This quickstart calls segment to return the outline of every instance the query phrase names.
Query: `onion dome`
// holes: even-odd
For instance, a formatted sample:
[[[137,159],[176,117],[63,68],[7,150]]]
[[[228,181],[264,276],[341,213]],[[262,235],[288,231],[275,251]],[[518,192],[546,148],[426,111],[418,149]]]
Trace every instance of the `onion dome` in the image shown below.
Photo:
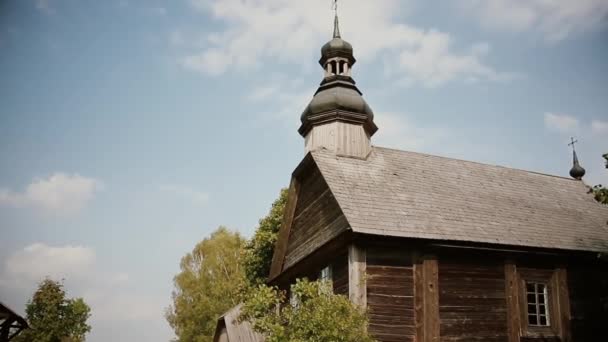
[[[349,63],[352,68],[356,61],[353,54],[353,48],[351,44],[341,38],[339,27],[339,20],[336,14],[334,22],[334,28],[333,39],[328,42],[322,47],[321,52],[321,58],[319,62],[321,66],[325,66],[325,64],[330,58],[337,57],[342,57],[348,59]]]
[[[301,115],[301,126],[298,131],[304,138],[313,127],[319,125],[335,121],[339,121],[362,125],[370,138],[378,129],[373,120],[373,111],[363,98],[354,80],[351,76],[351,69],[355,62],[352,45],[342,39],[340,35],[338,18],[336,14],[334,25],[333,39],[324,45],[321,50],[321,58],[319,62],[324,69],[325,76],[311,101]]]
[[[580,166],[576,152],[577,151],[573,151],[573,166],[570,172],[571,177],[575,179],[580,180],[582,179],[586,172],[584,168]]]

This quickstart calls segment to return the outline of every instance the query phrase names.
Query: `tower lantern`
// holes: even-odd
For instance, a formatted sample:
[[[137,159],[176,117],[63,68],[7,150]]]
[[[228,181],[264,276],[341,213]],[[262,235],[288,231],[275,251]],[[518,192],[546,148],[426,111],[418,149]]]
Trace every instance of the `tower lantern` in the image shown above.
[[[378,129],[373,120],[373,112],[362,96],[352,76],[352,68],[356,61],[354,57],[352,45],[341,38],[338,16],[336,12],[334,23],[333,38],[322,47],[319,63],[324,69],[324,77],[312,100],[301,115],[301,125],[298,132],[305,138],[305,152],[321,149],[326,149],[334,152],[338,155],[360,158],[366,158],[371,151],[371,138]]]

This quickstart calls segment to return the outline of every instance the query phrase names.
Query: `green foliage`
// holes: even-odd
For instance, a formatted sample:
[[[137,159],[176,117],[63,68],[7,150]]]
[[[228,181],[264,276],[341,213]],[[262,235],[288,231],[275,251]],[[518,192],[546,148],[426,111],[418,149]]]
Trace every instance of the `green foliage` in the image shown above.
[[[241,319],[251,322],[255,330],[263,334],[268,342],[319,342],[323,341],[342,342],[370,342],[374,341],[367,331],[368,321],[365,313],[349,301],[348,297],[333,294],[326,282],[310,282],[306,280],[298,280],[296,284],[291,287],[292,298],[292,305],[282,305],[285,301],[285,294],[276,288],[260,285],[250,293],[242,308]]]
[[[593,187],[592,191],[596,200],[601,203],[604,204],[608,205],[608,188],[603,187],[601,184],[594,187]]]
[[[259,220],[259,225],[252,239],[246,246],[244,251],[243,266],[250,286],[255,286],[265,283],[268,277],[273,256],[274,248],[282,221],[285,206],[287,199],[288,189],[282,189],[279,198],[273,203],[268,215]]]
[[[241,264],[241,254],[245,241],[238,232],[233,232],[224,227],[219,227],[210,237],[197,244],[192,252],[183,257],[180,264],[181,272],[174,277],[173,305],[166,310],[165,317],[173,329],[180,342],[201,342],[212,341],[218,318],[231,308],[238,304],[238,294],[245,281],[245,276]]]
[[[82,298],[68,299],[61,283],[48,279],[44,279],[40,284],[32,299],[28,303],[26,309],[27,321],[29,322],[30,328],[21,333],[14,341],[59,342],[79,342],[85,340],[85,335],[92,329],[87,323],[88,318],[91,316],[89,307]]]

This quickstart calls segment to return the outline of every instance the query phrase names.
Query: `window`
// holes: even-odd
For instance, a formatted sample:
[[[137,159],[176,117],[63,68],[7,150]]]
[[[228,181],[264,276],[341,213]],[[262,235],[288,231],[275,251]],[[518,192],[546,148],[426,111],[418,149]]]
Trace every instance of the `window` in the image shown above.
[[[327,286],[323,286],[321,290],[325,293],[333,293],[333,287],[332,270],[331,266],[327,266],[320,271],[318,278],[318,280],[324,282]]]
[[[527,308],[528,325],[530,326],[543,327],[550,326],[550,321],[548,305],[548,297],[547,284],[536,282],[526,282]]]
[[[320,271],[318,279],[322,281],[332,281],[332,273],[331,266],[327,266]]]

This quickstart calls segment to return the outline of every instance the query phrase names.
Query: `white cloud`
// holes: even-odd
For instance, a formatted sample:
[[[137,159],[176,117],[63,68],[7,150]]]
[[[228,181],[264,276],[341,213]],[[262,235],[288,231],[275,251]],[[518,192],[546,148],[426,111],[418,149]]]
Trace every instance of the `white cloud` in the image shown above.
[[[592,133],[600,135],[603,134],[608,134],[608,121],[593,120],[591,124]]]
[[[180,197],[184,198],[194,203],[199,205],[203,205],[207,203],[209,199],[209,194],[198,191],[186,186],[180,185],[170,184],[160,185],[159,188],[160,190],[167,193]]]
[[[602,0],[502,0],[467,0],[457,2],[460,7],[478,17],[482,25],[489,28],[516,32],[529,31],[539,32],[549,41],[559,41],[572,35],[605,27],[608,22],[608,1]]]
[[[552,130],[562,133],[570,133],[574,132],[578,130],[580,124],[578,119],[572,116],[564,114],[550,113],[544,113],[544,119],[545,127]]]
[[[80,211],[93,198],[95,193],[103,188],[103,184],[98,180],[81,176],[77,174],[70,175],[63,173],[56,173],[45,179],[36,179],[26,187],[25,191],[21,193],[17,193],[6,189],[0,189],[0,205],[19,207],[33,207],[56,214],[72,214]]]
[[[494,81],[508,81],[521,76],[519,74],[499,72],[484,64],[480,59],[489,52],[489,45],[485,43],[474,44],[468,53],[458,55],[450,52],[451,38],[449,34],[432,30],[424,34],[419,45],[412,49],[406,49],[401,52],[398,63],[400,68],[404,71],[406,76],[405,80],[406,84],[420,83],[426,87],[436,87],[458,78],[462,78],[470,82],[475,82],[484,79]]]
[[[81,277],[88,271],[95,261],[95,253],[90,247],[76,246],[53,247],[40,243],[35,243],[15,253],[8,258],[5,264],[5,270],[12,279],[22,280],[30,282],[37,282],[47,277],[54,279],[60,279],[74,277]]]
[[[329,9],[328,2],[324,0],[294,1],[288,0],[255,0],[247,1],[225,0],[192,0],[196,8],[227,24],[227,30],[207,34],[208,47],[199,53],[181,58],[180,63],[184,68],[210,75],[219,75],[231,70],[241,71],[268,65],[287,63],[295,65],[307,65],[318,56],[320,46],[330,38],[333,13]],[[341,8],[341,26],[343,37],[354,45],[356,57],[369,63],[390,50],[390,55],[400,56],[398,61],[388,60],[389,67],[396,62],[400,66],[394,70],[402,73],[399,77],[407,77],[410,81],[419,82],[427,86],[437,86],[458,78],[497,81],[512,79],[512,74],[498,72],[481,60],[489,51],[489,44],[476,44],[456,55],[452,50],[452,38],[449,34],[433,30],[425,30],[398,22],[398,16],[408,9],[409,1],[387,0],[367,1],[359,0]]]

